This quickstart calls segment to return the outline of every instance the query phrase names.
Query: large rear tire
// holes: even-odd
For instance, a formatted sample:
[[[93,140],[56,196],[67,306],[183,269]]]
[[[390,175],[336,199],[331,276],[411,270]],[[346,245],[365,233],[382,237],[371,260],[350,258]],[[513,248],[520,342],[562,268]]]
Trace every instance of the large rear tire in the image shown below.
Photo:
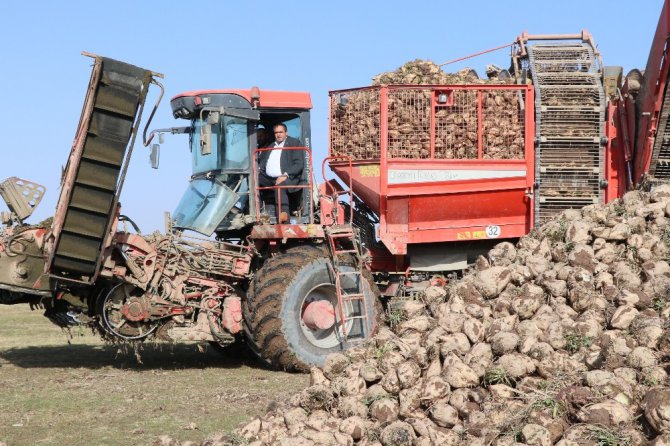
[[[324,330],[311,329],[303,322],[302,315],[307,304],[317,300],[327,300],[337,309],[337,295],[329,269],[330,259],[325,250],[310,246],[300,246],[289,250],[268,260],[258,272],[251,284],[244,307],[245,315],[245,332],[251,349],[263,363],[274,368],[290,371],[306,371],[313,365],[322,366],[328,354],[345,350],[352,344],[341,335],[342,330],[338,315],[336,325]],[[373,285],[365,278],[362,285],[366,301],[353,301],[344,306],[346,317],[362,314],[364,304],[368,318],[350,320],[344,326],[349,338],[359,340],[364,332],[370,337],[376,329],[376,296]],[[345,267],[345,271],[353,271],[353,267]],[[354,280],[345,276],[342,280]]]

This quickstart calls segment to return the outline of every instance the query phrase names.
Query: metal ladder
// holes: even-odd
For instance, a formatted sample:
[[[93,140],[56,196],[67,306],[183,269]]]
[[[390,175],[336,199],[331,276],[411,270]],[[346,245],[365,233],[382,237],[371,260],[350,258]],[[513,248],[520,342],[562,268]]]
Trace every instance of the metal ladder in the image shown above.
[[[347,324],[359,321],[361,325],[360,334],[351,340],[360,342],[368,338],[369,315],[367,309],[364,287],[360,249],[353,226],[349,223],[326,227],[325,233],[328,243],[331,260],[331,265],[337,296],[338,310],[343,339],[350,342]],[[344,271],[345,267],[351,266],[345,259],[354,259],[353,271]],[[345,308],[349,303],[352,307],[347,315]],[[359,310],[357,314],[355,310],[357,302]]]

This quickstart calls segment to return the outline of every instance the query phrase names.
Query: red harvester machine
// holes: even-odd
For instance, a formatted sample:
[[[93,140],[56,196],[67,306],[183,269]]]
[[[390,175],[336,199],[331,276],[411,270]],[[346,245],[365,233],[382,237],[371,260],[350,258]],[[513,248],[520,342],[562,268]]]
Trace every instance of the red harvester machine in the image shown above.
[[[149,85],[160,85],[158,73],[97,56],[80,123],[62,183],[62,190],[53,223],[31,226],[23,223],[40,201],[44,187],[14,177],[0,184],[0,193],[8,205],[0,240],[0,304],[28,303],[46,308],[45,315],[60,326],[91,325],[108,338],[136,342],[155,337],[171,341],[207,341],[221,347],[243,338],[261,360],[280,369],[303,369],[372,336],[380,310],[377,285],[385,296],[406,295],[437,278],[462,270],[480,253],[502,240],[514,240],[566,210],[614,200],[632,187],[654,185],[670,177],[670,134],[666,130],[670,105],[665,102],[668,71],[666,41],[670,31],[667,1],[663,9],[644,75],[635,70],[624,78],[621,68],[603,66],[591,35],[520,35],[514,45],[509,81],[447,85],[383,85],[330,92],[329,157],[324,161],[342,181],[329,180],[317,187],[311,158],[310,101],[309,94],[251,90],[205,90],[179,94],[171,100],[173,117],[186,120],[187,126],[156,130],[144,141],[147,146],[155,133],[188,134],[192,168],[189,186],[162,235],[143,236],[120,210],[120,194]],[[259,148],[258,128],[268,129],[280,123],[305,146],[285,148],[305,153],[300,182],[289,191],[290,222],[276,218],[273,187],[259,187],[259,156],[269,148]],[[151,158],[157,162],[158,148],[154,144]]]

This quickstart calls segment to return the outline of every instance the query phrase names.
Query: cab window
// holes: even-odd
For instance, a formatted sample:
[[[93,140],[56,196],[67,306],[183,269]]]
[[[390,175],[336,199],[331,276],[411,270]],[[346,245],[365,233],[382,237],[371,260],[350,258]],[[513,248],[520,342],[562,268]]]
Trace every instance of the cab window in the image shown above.
[[[228,116],[224,116],[221,124],[211,125],[210,148],[210,153],[203,154],[201,148],[201,136],[202,126],[207,123],[199,119],[194,120],[191,135],[192,169],[193,174],[204,173],[217,170],[246,170],[249,166],[248,125],[247,120]]]
[[[249,163],[248,128],[247,121],[243,119],[226,116],[224,118],[224,147],[223,151],[224,155],[222,170],[238,170],[248,168]]]
[[[302,128],[300,116],[292,113],[263,113],[261,116],[261,126],[262,126],[269,130],[269,143],[273,142],[274,138],[272,134],[272,129],[274,125],[281,123],[285,124],[287,128],[287,135],[300,140],[303,145],[304,143],[302,136]]]
[[[287,135],[300,140],[304,144],[302,140],[301,122],[299,117],[296,116],[292,119],[283,122],[287,127]]]
[[[201,144],[201,134],[203,125],[209,125],[204,121],[196,118],[193,122],[193,127],[191,132],[192,174],[204,173],[219,169],[220,139],[220,125],[211,125],[210,149],[211,153],[202,155]]]

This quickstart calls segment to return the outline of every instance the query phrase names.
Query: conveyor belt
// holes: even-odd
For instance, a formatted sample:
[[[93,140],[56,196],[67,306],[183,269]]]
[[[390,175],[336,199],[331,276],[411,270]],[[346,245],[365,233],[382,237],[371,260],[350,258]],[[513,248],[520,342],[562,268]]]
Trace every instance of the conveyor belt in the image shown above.
[[[605,109],[605,97],[600,75],[597,68],[593,50],[588,44],[572,43],[536,44],[528,46],[528,63],[536,92],[536,178],[537,184],[535,206],[536,224],[541,224],[566,209],[578,208],[602,201],[601,175],[603,168],[603,155],[602,144],[604,133]]]
[[[125,160],[131,139],[139,122],[138,115],[144,102],[152,72],[125,63],[97,56],[76,137],[62,181],[62,189],[53,223],[54,247],[50,254],[49,271],[53,276],[83,282],[90,282],[97,271],[111,223],[115,217],[119,181],[126,167]]]
[[[670,101],[667,100],[670,89],[670,83],[666,82],[663,100],[663,104],[660,113],[656,137],[654,143],[651,162],[649,169],[649,173],[655,180],[666,181],[670,179],[670,121],[669,117],[670,113]]]

